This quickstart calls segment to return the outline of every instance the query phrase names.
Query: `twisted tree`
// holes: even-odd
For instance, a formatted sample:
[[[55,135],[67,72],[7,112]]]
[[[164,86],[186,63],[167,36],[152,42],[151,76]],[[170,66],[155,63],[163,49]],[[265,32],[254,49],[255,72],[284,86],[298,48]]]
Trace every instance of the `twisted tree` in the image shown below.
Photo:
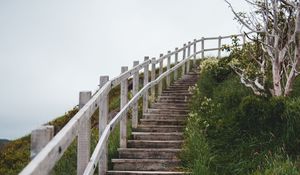
[[[300,58],[300,4],[299,0],[292,1],[288,0],[244,0],[253,7],[254,11],[246,13],[236,12],[228,0],[224,0],[229,6],[239,23],[247,29],[258,34],[256,38],[247,37],[259,43],[262,52],[253,59],[259,67],[260,73],[255,77],[248,77],[246,71],[242,66],[233,66],[234,70],[238,73],[242,81],[246,86],[251,87],[256,94],[261,94],[260,91],[267,91],[265,84],[266,72],[269,66],[272,72],[271,73],[272,87],[269,89],[273,96],[287,96],[291,93],[295,79],[299,74]],[[271,66],[267,65],[269,61]],[[235,64],[239,65],[243,64]]]

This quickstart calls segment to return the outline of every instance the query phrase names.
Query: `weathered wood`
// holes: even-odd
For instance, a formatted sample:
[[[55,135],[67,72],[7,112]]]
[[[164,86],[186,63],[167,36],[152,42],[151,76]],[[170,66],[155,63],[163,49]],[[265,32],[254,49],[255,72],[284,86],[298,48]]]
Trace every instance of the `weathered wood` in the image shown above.
[[[184,60],[186,57],[186,44],[183,45],[184,50],[183,48],[183,53],[182,58],[183,56],[182,60]],[[185,71],[186,65],[185,63],[182,67],[182,78],[185,74]]]
[[[146,113],[148,109],[148,102],[149,96],[148,92],[144,94],[143,97],[143,113]],[[148,84],[149,80],[149,65],[145,65],[144,68],[144,86]],[[149,58],[147,55],[144,59],[144,61],[150,60],[149,59]]]
[[[166,84],[167,88],[170,86],[171,82],[170,76],[169,74],[166,78]],[[171,62],[171,56],[169,56],[167,60],[167,70],[171,69],[170,68]],[[172,51],[168,51],[168,54],[172,53],[170,52]]]
[[[198,40],[194,39],[193,50],[194,56],[193,63],[193,67],[196,67],[196,58],[197,54],[196,56],[197,48],[197,41]]]
[[[191,43],[189,40],[188,45],[188,50],[187,48],[188,52],[187,50],[188,54],[187,52],[187,57],[190,58],[191,52]],[[188,67],[186,69],[188,74],[190,71],[190,61],[188,61],[186,66]]]
[[[223,37],[219,36],[218,41],[218,49],[219,47],[218,52],[218,58],[221,58],[221,52],[222,48],[221,47],[221,42],[222,38]]]
[[[148,60],[142,63],[130,70],[120,74],[119,76],[111,80],[111,88],[113,88],[119,85],[120,85],[121,82],[125,79],[127,79],[132,76],[135,72],[140,70],[144,68],[145,65],[149,65],[151,62],[151,60]]]
[[[79,175],[83,174],[84,170],[87,165],[89,161],[90,155],[90,144],[91,138],[90,140],[91,134],[91,120],[89,119],[82,121],[79,126],[78,136],[77,147],[77,175]],[[91,99],[92,93],[91,91],[81,91],[79,97],[79,107],[81,108]]]
[[[30,159],[33,159],[49,142],[53,137],[54,135],[54,126],[50,125],[44,125],[46,126],[42,126],[37,129],[33,130],[31,134],[31,144],[30,155]]]
[[[178,48],[175,48],[176,53],[175,54],[175,63],[173,64],[177,65],[178,63]],[[178,78],[178,72],[177,68],[174,72],[174,80],[175,82]]]
[[[159,81],[158,88],[158,96],[162,94],[163,84],[162,80],[160,83]],[[163,72],[163,61],[162,59],[159,63],[159,72],[158,76],[160,76]],[[163,54],[160,54],[160,58],[163,57]]]
[[[99,135],[100,137],[103,133],[108,122],[109,99],[107,95],[100,99],[99,106]],[[99,175],[105,175],[108,169],[107,166],[108,153],[107,150],[108,143],[106,143],[106,145],[100,157],[99,163],[98,166],[99,170]],[[109,76],[100,76],[99,87],[102,88],[109,80]]]
[[[97,108],[99,98],[102,98],[103,94],[107,94],[111,88],[111,86],[107,84],[97,92],[87,104],[83,106],[83,108],[65,125],[45,147],[45,148],[41,150],[39,154],[23,169],[20,175],[42,175],[50,173],[55,164],[63,155],[63,154],[74,140],[78,133],[79,123],[90,118]]]
[[[120,122],[120,148],[126,148],[127,146],[127,114],[123,114],[125,115],[121,121]],[[120,105],[120,109],[121,109],[125,106],[128,101],[128,79],[124,79],[121,83],[121,92],[120,99],[121,97]],[[121,68],[121,73],[128,71],[128,67],[126,66],[122,67]]]
[[[204,37],[202,37],[201,44],[202,57],[200,58],[204,59],[205,55],[204,52],[205,54],[205,49],[204,51],[205,47],[204,43],[205,45],[204,40],[205,42]]]
[[[151,67],[151,81],[154,81],[156,77],[156,58],[154,57],[151,62],[152,62]],[[151,101],[154,101],[155,97],[155,87],[152,87],[151,90]]]
[[[135,103],[132,109],[132,128],[137,128],[138,124],[138,103]],[[133,76],[133,80],[132,95],[134,96],[138,93],[139,89],[139,72],[137,72],[139,71],[135,72]],[[135,67],[139,65],[139,61],[134,61],[133,64],[134,68]]]

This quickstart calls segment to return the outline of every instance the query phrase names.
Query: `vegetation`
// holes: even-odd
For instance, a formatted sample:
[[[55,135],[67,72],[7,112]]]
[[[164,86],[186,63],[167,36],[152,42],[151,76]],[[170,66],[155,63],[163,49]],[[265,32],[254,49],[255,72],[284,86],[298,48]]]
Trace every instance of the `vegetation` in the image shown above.
[[[3,146],[0,150],[0,174],[7,175],[13,175],[17,174],[29,163],[30,159],[30,135],[28,135],[19,139],[11,141]],[[52,173],[62,175],[76,174],[77,154],[77,141],[76,138],[66,151],[63,156],[58,162],[54,168]],[[112,168],[111,158],[116,158],[118,155],[117,149],[119,146],[119,127],[116,127],[109,139],[108,151],[109,161],[109,168]],[[78,112],[78,108],[75,107],[64,115],[55,119],[47,124],[53,125],[55,129],[55,134],[60,131],[71,118]],[[109,109],[112,114],[114,114],[119,111],[119,97],[120,87],[115,87],[109,94]],[[98,109],[93,115],[91,119],[92,121],[91,150],[93,150],[97,143],[99,135],[98,132]],[[128,133],[131,133],[131,123],[128,119]],[[139,105],[139,111],[141,111],[141,105]]]
[[[262,174],[271,175],[293,175],[300,174],[300,149],[300,97],[297,93],[300,89],[295,90],[293,97],[274,97],[270,94],[265,96],[258,96],[254,95],[252,90],[243,85],[240,81],[240,77],[230,68],[231,57],[219,60],[211,58],[206,60],[201,63],[201,76],[196,86],[191,89],[193,93],[193,100],[190,106],[191,111],[185,132],[185,143],[182,155],[184,166],[195,175],[202,174],[251,174],[258,175]],[[297,82],[294,87],[299,87]]]
[[[295,80],[299,74],[300,58],[300,10],[298,1],[282,0],[244,0],[252,7],[253,11],[247,13],[243,12],[236,12],[233,8],[229,0],[223,0],[228,4],[239,23],[248,30],[258,35],[254,37],[248,37],[257,42],[258,46],[257,52],[248,52],[248,56],[243,59],[237,59],[237,62],[242,63],[247,59],[253,62],[250,64],[257,74],[254,76],[247,76],[248,69],[245,69],[245,66],[236,66],[234,67],[244,84],[252,87],[252,90],[257,93],[260,91],[270,91],[273,96],[289,96],[292,92]],[[271,81],[269,88],[264,87],[266,79]],[[266,72],[270,72],[269,76]]]

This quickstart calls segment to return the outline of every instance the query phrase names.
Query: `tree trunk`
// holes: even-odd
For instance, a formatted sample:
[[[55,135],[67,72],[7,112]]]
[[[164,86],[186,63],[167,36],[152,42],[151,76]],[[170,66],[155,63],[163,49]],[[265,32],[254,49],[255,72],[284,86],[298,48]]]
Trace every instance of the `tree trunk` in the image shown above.
[[[274,59],[272,62],[272,68],[273,82],[273,86],[274,94],[272,95],[276,96],[280,96],[282,95],[281,78],[280,74],[281,66],[278,60],[279,59]]]

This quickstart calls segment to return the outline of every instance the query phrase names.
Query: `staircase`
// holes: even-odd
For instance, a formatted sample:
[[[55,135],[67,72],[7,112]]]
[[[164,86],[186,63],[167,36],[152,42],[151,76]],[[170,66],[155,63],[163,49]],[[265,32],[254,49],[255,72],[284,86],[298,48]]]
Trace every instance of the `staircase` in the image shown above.
[[[177,175],[187,174],[179,170],[181,163],[178,157],[182,147],[183,141],[183,132],[188,112],[188,103],[190,99],[189,87],[195,85],[198,78],[197,73],[189,73],[173,84],[161,94],[156,102],[148,109],[147,113],[144,113],[142,118],[139,123],[138,128],[134,129],[132,133],[132,140],[128,140],[127,148],[122,148],[118,149],[119,153],[119,159],[112,159],[113,166],[113,170],[107,172],[108,175]]]

